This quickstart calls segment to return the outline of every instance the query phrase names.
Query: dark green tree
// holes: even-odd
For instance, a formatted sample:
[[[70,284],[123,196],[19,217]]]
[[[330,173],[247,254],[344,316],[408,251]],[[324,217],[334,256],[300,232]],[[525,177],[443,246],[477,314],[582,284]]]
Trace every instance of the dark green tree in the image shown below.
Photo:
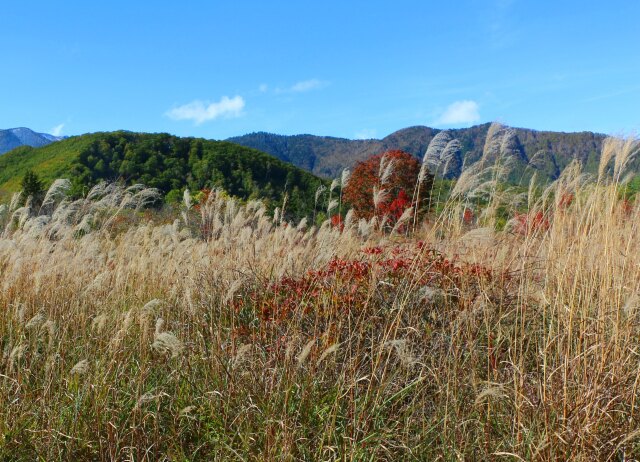
[[[31,196],[34,204],[39,204],[42,202],[44,195],[44,188],[42,182],[36,173],[29,169],[25,174],[22,180],[21,185],[24,200]]]

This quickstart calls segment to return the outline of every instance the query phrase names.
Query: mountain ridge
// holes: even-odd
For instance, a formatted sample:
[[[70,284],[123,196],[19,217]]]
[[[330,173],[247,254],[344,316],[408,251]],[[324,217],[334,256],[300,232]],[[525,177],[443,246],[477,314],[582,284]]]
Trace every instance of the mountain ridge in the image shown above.
[[[4,154],[12,150],[21,146],[40,147],[45,146],[50,143],[64,139],[64,137],[57,136],[49,134],[36,132],[26,127],[15,127],[17,128],[4,129],[0,129],[0,155]]]
[[[226,139],[229,141],[268,153],[322,177],[337,177],[343,168],[351,168],[355,163],[375,154],[391,149],[401,149],[421,159],[423,158],[430,143],[439,133],[446,132],[459,141],[459,168],[448,176],[453,178],[458,177],[464,167],[479,161],[482,157],[488,131],[492,124],[488,123],[465,128],[451,129],[444,130],[420,125],[407,127],[396,131],[380,139],[352,140],[345,138],[304,134],[300,135],[278,135],[265,132],[257,132]],[[587,171],[593,171],[598,162],[601,148],[606,135],[587,131],[579,132],[555,132],[522,128],[506,127],[509,131],[510,141],[515,155],[521,160],[519,167],[523,176],[531,175],[534,171],[548,180],[556,179],[562,170],[574,159],[578,159]]]

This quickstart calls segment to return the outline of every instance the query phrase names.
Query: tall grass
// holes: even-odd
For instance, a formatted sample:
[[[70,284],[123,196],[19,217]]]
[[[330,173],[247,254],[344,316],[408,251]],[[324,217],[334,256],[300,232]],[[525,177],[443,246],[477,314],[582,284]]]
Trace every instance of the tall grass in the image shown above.
[[[154,191],[102,184],[85,199],[73,202],[63,197],[62,182],[40,210],[18,206],[19,200],[0,210],[0,348],[0,459],[27,460],[542,460],[627,460],[640,457],[640,278],[637,206],[618,200],[623,169],[638,143],[612,141],[599,180],[586,183],[578,170],[568,170],[559,182],[537,194],[531,186],[528,210],[495,232],[495,212],[469,223],[461,213],[479,186],[494,192],[499,167],[461,184],[441,216],[424,223],[413,235],[379,233],[371,223],[345,220],[343,229],[327,222],[318,228],[271,219],[258,201],[242,204],[215,191],[199,206],[189,203],[174,217],[140,215],[136,210],[156,197]],[[491,199],[511,204],[514,196]]]

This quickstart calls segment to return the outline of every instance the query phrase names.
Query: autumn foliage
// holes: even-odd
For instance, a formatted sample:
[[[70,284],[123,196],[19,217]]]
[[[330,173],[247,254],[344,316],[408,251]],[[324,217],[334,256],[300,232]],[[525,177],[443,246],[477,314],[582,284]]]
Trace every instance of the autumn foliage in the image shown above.
[[[366,160],[357,163],[349,181],[343,192],[343,199],[352,206],[354,211],[358,217],[369,219],[375,216],[387,216],[391,222],[397,221],[406,209],[412,207],[421,166],[418,160],[408,153],[398,150],[393,150],[373,156]],[[433,179],[431,175],[427,174],[421,186],[420,205],[421,209],[427,205]],[[374,191],[378,191],[378,204],[374,203]],[[388,168],[388,175],[383,175]]]

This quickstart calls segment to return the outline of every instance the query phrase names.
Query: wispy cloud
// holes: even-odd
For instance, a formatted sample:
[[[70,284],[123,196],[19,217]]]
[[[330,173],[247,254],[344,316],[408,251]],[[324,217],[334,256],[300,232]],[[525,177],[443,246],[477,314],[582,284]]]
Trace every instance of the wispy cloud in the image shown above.
[[[228,118],[238,117],[242,115],[242,111],[245,106],[245,100],[240,96],[235,96],[231,98],[224,96],[217,102],[208,102],[197,100],[191,102],[171,109],[164,114],[174,120],[192,120],[197,126],[209,120],[214,120],[221,117]]]
[[[291,91],[299,93],[301,92],[305,92],[325,87],[328,83],[315,78],[313,79],[298,82],[291,87]]]
[[[65,125],[66,124],[62,123],[50,129],[49,133],[52,135],[57,137],[62,135],[63,129]]]
[[[320,89],[325,87],[329,85],[329,82],[315,78],[297,82],[289,87],[283,88],[277,88],[273,91],[277,94],[292,93],[302,93]]]
[[[268,85],[264,83],[263,83],[259,85],[259,91],[262,93],[264,93],[268,91]]]
[[[479,106],[477,102],[470,100],[463,100],[461,101],[457,101],[449,105],[438,118],[435,123],[435,125],[453,125],[470,124],[480,121]]]
[[[374,129],[363,129],[355,133],[354,138],[360,140],[373,139],[376,137],[377,131]]]

